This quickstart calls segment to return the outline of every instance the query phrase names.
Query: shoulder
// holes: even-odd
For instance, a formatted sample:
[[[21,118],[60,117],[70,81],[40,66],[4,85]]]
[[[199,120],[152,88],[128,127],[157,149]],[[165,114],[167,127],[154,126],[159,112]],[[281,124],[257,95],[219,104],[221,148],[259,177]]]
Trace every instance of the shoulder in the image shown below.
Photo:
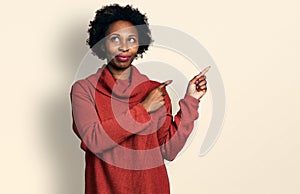
[[[93,91],[95,91],[89,82],[85,79],[81,79],[73,83],[71,87],[70,93],[70,97],[72,104],[75,103],[75,104],[79,102],[85,101],[86,102],[94,102],[93,95],[94,97]]]
[[[79,99],[77,98],[83,99],[83,98],[87,99],[91,99],[93,95],[93,94],[90,92],[94,90],[90,83],[85,79],[81,79],[74,82],[71,87],[70,94],[71,102],[74,98]]]
[[[78,80],[73,83],[71,87],[71,93],[73,93],[83,90],[87,87],[86,80],[82,79],[80,80]]]
[[[71,93],[74,92],[81,91],[83,90],[87,92],[87,91],[91,90],[95,90],[99,78],[101,73],[101,68],[99,68],[97,72],[93,74],[89,75],[89,76],[83,79],[78,80],[73,83],[71,87]]]
[[[72,102],[75,99],[80,98],[81,100],[81,98],[89,96],[87,90],[88,92],[88,86],[87,88],[86,80],[82,79],[83,80],[78,80],[72,84],[70,92],[70,97]]]

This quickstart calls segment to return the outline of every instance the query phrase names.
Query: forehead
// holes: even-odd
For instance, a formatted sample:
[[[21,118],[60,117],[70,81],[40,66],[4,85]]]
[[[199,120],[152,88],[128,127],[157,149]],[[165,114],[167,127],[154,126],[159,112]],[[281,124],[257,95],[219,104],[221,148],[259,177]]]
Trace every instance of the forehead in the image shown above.
[[[115,22],[111,23],[107,31],[107,34],[117,33],[118,34],[132,34],[137,35],[137,30],[135,26],[131,23],[127,21],[120,20]]]

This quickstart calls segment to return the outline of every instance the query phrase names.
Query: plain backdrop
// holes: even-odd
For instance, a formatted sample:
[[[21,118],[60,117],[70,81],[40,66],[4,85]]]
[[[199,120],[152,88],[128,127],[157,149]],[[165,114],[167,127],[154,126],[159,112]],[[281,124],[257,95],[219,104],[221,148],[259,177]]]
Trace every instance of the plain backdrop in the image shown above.
[[[0,23],[1,27],[1,86],[1,140],[0,193],[61,194],[82,194],[84,187],[84,154],[79,147],[79,141],[71,129],[71,113],[69,95],[71,85],[78,67],[88,48],[85,43],[89,21],[94,17],[95,11],[104,5],[117,2],[122,5],[131,4],[149,17],[150,24],[169,26],[185,32],[198,40],[208,51],[215,61],[223,79],[226,93],[226,113],[221,135],[212,150],[204,157],[198,156],[201,143],[208,123],[211,100],[209,94],[202,100],[198,130],[187,150],[174,161],[167,165],[173,194],[187,193],[192,194],[280,194],[284,193],[293,194],[300,193],[299,181],[300,177],[300,143],[299,120],[300,96],[299,85],[300,61],[299,57],[300,45],[300,2],[296,0],[257,0],[247,1],[229,0],[193,1],[189,0],[181,1],[93,1],[60,1],[56,0],[46,1],[29,0],[27,1],[1,1]],[[152,56],[156,53],[154,48]]]

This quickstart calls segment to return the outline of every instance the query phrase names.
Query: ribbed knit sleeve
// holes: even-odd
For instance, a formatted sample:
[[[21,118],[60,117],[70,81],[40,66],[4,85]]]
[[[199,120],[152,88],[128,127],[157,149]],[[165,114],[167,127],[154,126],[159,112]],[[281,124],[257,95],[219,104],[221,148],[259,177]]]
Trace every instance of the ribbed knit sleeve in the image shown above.
[[[130,132],[124,129],[113,119],[109,119],[100,122],[96,108],[93,96],[88,92],[88,88],[87,84],[83,79],[74,83],[71,90],[72,115],[73,119],[73,129],[82,141],[82,145],[81,146],[84,150],[88,149],[94,153],[102,153],[102,152],[118,145],[129,137],[133,135],[146,129],[151,122],[151,117],[144,108],[141,104],[137,104],[127,111],[117,116],[119,120],[126,124],[126,126],[131,130]]]
[[[199,117],[198,109],[200,100],[186,94],[185,97],[179,101],[180,110],[176,114],[173,119],[171,107],[171,103],[170,99],[168,95],[166,95],[165,98],[167,113],[163,124],[158,131],[158,139],[161,146],[161,152],[164,158],[168,160],[174,160],[176,156],[184,146],[189,136],[192,131],[194,126],[194,121]]]

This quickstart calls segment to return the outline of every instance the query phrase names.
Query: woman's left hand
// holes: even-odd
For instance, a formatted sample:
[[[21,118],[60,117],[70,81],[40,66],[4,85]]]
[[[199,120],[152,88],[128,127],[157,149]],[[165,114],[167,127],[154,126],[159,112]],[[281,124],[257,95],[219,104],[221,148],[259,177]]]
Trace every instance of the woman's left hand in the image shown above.
[[[200,74],[195,76],[192,80],[189,81],[189,84],[187,88],[186,95],[189,95],[195,98],[200,100],[203,97],[207,90],[206,83],[206,76],[200,73]]]

